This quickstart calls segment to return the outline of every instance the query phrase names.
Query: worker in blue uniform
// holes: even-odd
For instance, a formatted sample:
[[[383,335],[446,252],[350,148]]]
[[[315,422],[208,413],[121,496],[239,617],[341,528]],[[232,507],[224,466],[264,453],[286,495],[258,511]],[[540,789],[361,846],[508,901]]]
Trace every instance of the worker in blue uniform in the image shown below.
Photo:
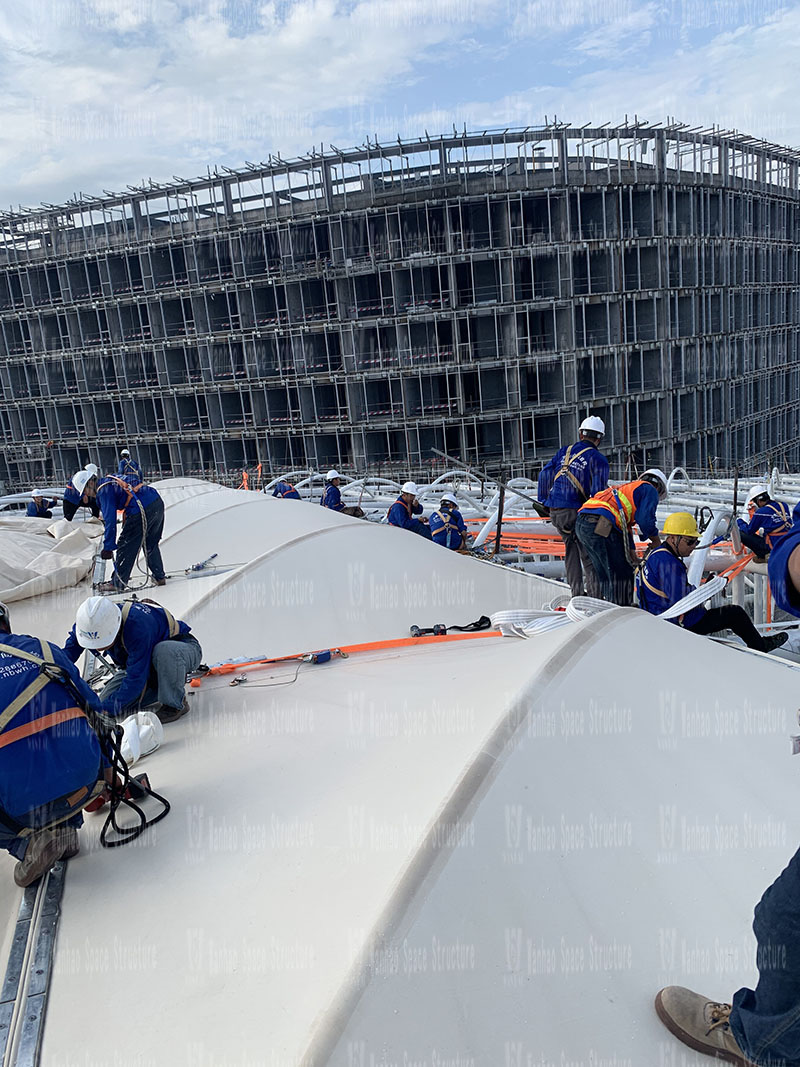
[[[660,543],[656,515],[657,504],[667,495],[667,477],[661,470],[652,468],[645,471],[640,478],[628,483],[609,487],[592,496],[579,510],[575,526],[576,535],[591,559],[600,587],[602,599],[621,606],[628,606],[632,603],[634,568],[638,565],[632,531],[635,523],[642,534],[655,547]]]
[[[142,483],[143,479],[142,469],[138,462],[132,459],[130,451],[126,448],[121,451],[118,467],[117,476],[134,484]]]
[[[772,499],[766,484],[758,484],[751,487],[748,497],[749,521],[737,520],[742,543],[753,552],[759,560],[764,560],[782,537],[788,532],[792,524],[790,512],[786,504]]]
[[[697,1052],[739,1064],[797,1064],[800,1047],[800,1012],[797,1007],[800,987],[800,853],[799,849],[774,882],[766,889],[754,912],[753,929],[756,939],[755,958],[759,973],[755,989],[742,987],[725,1003],[682,986],[669,986],[659,991],[655,999],[655,1009],[661,1021],[674,1036]],[[800,509],[799,505],[794,508],[792,528],[776,544],[769,557],[768,570],[771,589],[778,608],[800,618]],[[760,688],[751,694],[754,705],[764,698]]]
[[[68,521],[72,521],[79,507],[88,508],[94,518],[100,518],[100,507],[95,498],[83,503],[81,499],[82,494],[78,492],[70,479],[63,493],[62,504],[63,516]],[[99,475],[99,469],[94,463],[88,463],[84,469],[92,475]]]
[[[52,515],[51,509],[57,505],[57,500],[47,500],[45,492],[40,489],[33,489],[31,493],[31,499],[27,505],[26,512],[26,517],[37,517],[51,519]]]
[[[578,442],[560,449],[542,470],[538,480],[537,499],[549,509],[551,520],[565,544],[565,563],[566,577],[573,596],[589,595],[598,598],[601,594],[600,586],[590,557],[575,534],[575,525],[579,508],[590,498],[608,487],[609,463],[598,448],[605,433],[605,424],[598,416],[587,416],[580,425]]]
[[[153,487],[142,483],[134,485],[117,476],[109,476],[98,484],[97,477],[85,470],[77,472],[72,481],[84,503],[96,498],[100,507],[105,528],[105,533],[101,558],[109,560],[117,553],[115,570],[111,580],[99,587],[101,592],[119,592],[124,591],[139,551],[143,544],[148,567],[155,585],[162,586],[166,580],[159,544],[163,532],[164,514],[164,501]],[[122,528],[118,543],[116,537],[117,511],[123,511]]]
[[[293,485],[287,481],[279,480],[273,487],[271,496],[286,499],[301,499],[300,495]]]
[[[341,475],[334,468],[326,473],[326,482],[320,502],[322,506],[341,514],[353,517],[364,517],[364,512],[360,506],[345,506],[341,498],[340,486],[341,482]]]
[[[58,860],[72,858],[79,850],[78,830],[82,823],[81,809],[92,797],[99,783],[110,777],[100,744],[86,711],[96,707],[96,697],[73,664],[58,647],[32,637],[11,633],[8,609],[0,603],[0,845],[18,860],[13,875],[18,886],[28,886],[42,875]]]
[[[423,509],[417,498],[418,490],[416,483],[409,481],[402,485],[400,495],[387,512],[387,520],[389,524],[417,533],[431,540],[431,531],[428,521],[425,517],[415,518],[422,515]]]
[[[190,710],[185,695],[186,675],[196,670],[202,661],[202,648],[186,623],[176,619],[160,605],[127,600],[121,607],[108,597],[93,596],[78,607],[75,623],[67,636],[64,652],[75,663],[86,649],[103,653],[118,669],[99,695],[98,708],[107,714],[116,717],[127,715],[141,707],[152,705],[161,722],[173,722]]]
[[[694,517],[689,512],[677,512],[669,515],[664,524],[662,543],[646,556],[637,573],[635,587],[638,606],[658,616],[687,596],[695,587],[689,584],[685,560],[698,545],[700,534]],[[729,629],[735,633],[750,647],[762,652],[769,652],[785,643],[787,636],[786,632],[765,637],[758,632],[744,609],[736,604],[709,609],[699,606],[669,621],[697,634],[706,635]]]
[[[467,543],[466,525],[458,507],[458,502],[455,496],[448,492],[442,494],[439,509],[430,516],[429,523],[431,538],[437,544],[455,551],[462,549]]]

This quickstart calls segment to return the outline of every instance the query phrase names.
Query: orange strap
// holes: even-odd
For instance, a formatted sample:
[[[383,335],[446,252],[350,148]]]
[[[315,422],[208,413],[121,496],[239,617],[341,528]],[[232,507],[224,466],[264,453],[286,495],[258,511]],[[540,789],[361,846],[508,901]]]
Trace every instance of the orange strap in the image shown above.
[[[68,721],[85,716],[84,710],[75,707],[60,710],[27,723],[11,730],[7,730],[0,735],[0,748],[16,742]]]

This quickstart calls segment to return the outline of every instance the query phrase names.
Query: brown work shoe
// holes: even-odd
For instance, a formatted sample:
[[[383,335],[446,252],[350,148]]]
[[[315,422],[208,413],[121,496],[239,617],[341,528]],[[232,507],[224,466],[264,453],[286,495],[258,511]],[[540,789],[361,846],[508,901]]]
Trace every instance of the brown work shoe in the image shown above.
[[[153,584],[160,587],[166,585],[166,577],[158,579],[154,579]]]
[[[743,1067],[756,1067],[745,1056],[731,1032],[729,1020],[732,1005],[714,1002],[686,988],[678,986],[670,986],[660,990],[655,999],[655,1009],[662,1022],[672,1034],[689,1047],[704,1054],[729,1061]]]
[[[24,857],[16,865],[14,871],[14,881],[20,887],[27,887],[37,880],[51,868],[62,855],[64,848],[64,842],[63,831],[55,829],[44,829],[31,834]]]
[[[154,709],[157,716],[162,724],[174,722],[184,716],[190,709],[188,701],[185,696],[181,708],[175,708],[163,704],[157,705]]]

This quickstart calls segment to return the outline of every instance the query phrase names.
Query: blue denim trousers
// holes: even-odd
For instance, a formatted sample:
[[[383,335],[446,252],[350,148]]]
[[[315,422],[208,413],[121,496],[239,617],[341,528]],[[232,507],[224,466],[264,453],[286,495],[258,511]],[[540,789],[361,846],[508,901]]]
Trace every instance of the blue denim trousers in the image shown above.
[[[595,572],[602,599],[621,606],[630,606],[632,602],[633,588],[633,570],[628,562],[621,532],[614,527],[606,537],[599,536],[596,532],[596,526],[600,516],[579,511],[575,524],[575,535],[589,557]]]
[[[153,648],[150,676],[141,694],[122,711],[124,715],[131,714],[139,708],[158,702],[170,708],[181,708],[185,695],[186,675],[197,669],[202,659],[202,648],[195,637],[189,633],[160,642]],[[126,678],[126,671],[118,671],[106,684],[100,694],[100,699],[105,700],[118,690]]]
[[[744,987],[737,991],[733,998],[730,1022],[732,1033],[747,1057],[758,1064],[791,1067],[800,1064],[800,849],[778,878],[765,892],[755,909],[753,927],[757,942],[756,960],[759,976],[755,991]]]

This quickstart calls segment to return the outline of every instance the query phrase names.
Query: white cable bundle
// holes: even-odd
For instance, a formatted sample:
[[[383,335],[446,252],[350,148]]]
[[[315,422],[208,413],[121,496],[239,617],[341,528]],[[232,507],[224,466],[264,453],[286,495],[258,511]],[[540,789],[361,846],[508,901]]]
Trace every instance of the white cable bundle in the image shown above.
[[[586,596],[572,597],[566,608],[566,613],[571,621],[581,621],[585,619],[593,617],[617,606],[601,599]]]
[[[551,619],[555,617],[554,611],[544,609],[510,609],[496,612],[490,616],[492,627],[499,630],[503,636],[510,636],[525,637],[525,627],[541,619]]]
[[[708,600],[726,587],[728,580],[724,575],[718,575],[688,594],[657,617],[667,620],[675,618],[694,608],[700,607]]]
[[[550,601],[549,608],[554,611],[557,610],[565,610],[571,598],[570,594],[559,594]]]
[[[565,625],[571,625],[572,621],[566,612],[560,612],[549,617],[540,618],[529,623],[522,628],[522,635],[527,638],[558,629]]]

